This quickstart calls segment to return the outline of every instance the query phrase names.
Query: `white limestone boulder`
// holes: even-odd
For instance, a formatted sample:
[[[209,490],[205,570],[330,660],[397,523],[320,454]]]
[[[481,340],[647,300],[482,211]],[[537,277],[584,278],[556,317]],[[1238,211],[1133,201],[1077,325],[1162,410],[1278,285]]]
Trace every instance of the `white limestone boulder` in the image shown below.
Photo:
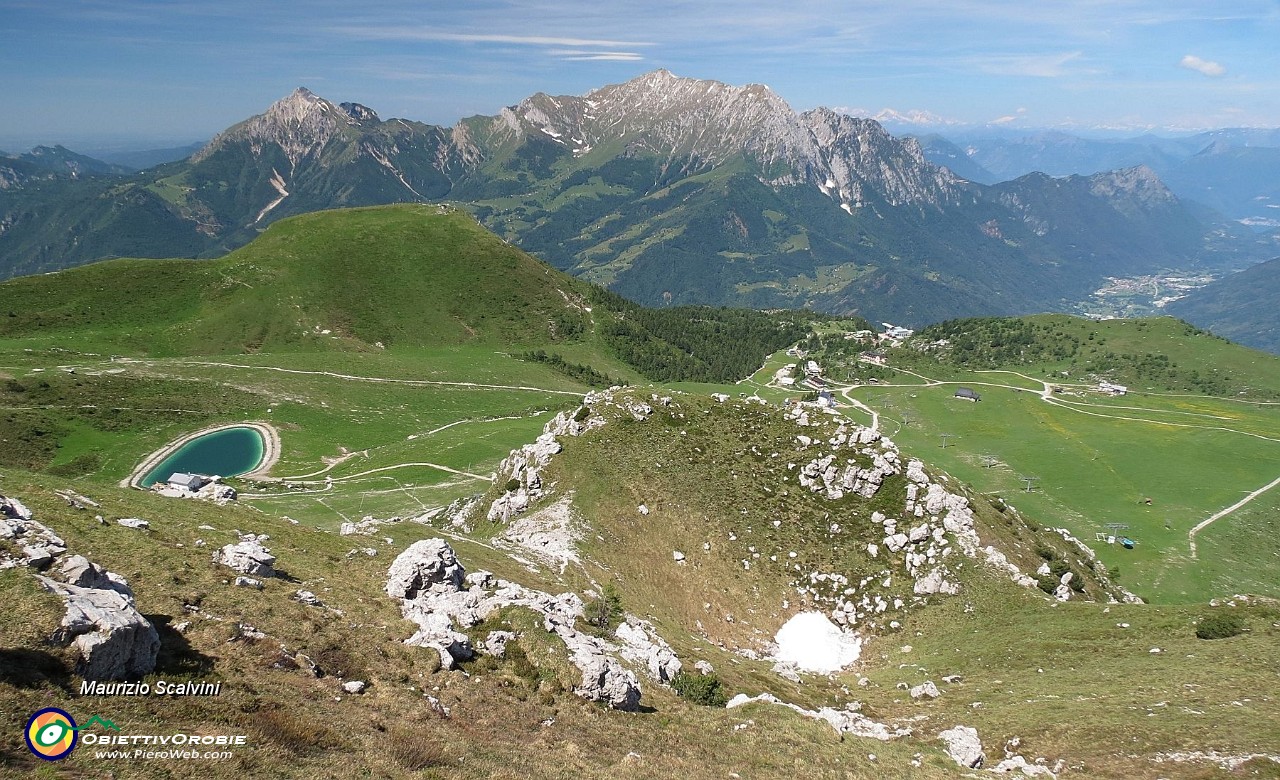
[[[413,600],[421,592],[429,590],[439,592],[460,590],[464,580],[465,572],[452,549],[445,540],[436,538],[417,541],[399,555],[389,568],[385,591],[394,598]]]
[[[960,725],[939,733],[939,737],[944,743],[947,754],[960,766],[972,769],[977,769],[982,767],[986,759],[976,728]]]
[[[663,683],[668,683],[682,670],[682,663],[671,648],[658,634],[651,624],[634,617],[630,616],[616,629],[615,635],[621,646],[621,656],[643,667],[651,678]]]
[[[44,589],[61,597],[66,605],[66,613],[53,639],[64,645],[74,645],[81,657],[76,671],[87,680],[108,680],[139,677],[154,671],[160,644],[157,631],[136,609],[131,598],[114,589],[87,588],[55,581],[40,575],[39,580]]]

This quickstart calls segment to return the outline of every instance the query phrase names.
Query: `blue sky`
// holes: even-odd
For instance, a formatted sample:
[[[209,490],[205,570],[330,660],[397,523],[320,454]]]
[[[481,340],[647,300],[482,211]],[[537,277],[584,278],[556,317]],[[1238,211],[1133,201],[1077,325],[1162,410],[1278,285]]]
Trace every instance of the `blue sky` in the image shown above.
[[[887,0],[754,2],[654,0],[617,7],[574,0],[365,0],[33,0],[0,0],[0,69],[5,83],[0,121],[0,150],[56,141],[84,148],[200,139],[257,112],[301,84],[334,101],[356,100],[383,115],[450,125],[462,116],[491,113],[536,91],[577,94],[663,66],[681,75],[768,85],[799,110],[824,104],[870,116],[882,110],[921,111],[957,122],[1025,127],[1203,128],[1233,126],[1280,126],[1280,4],[1275,0],[1064,0]]]

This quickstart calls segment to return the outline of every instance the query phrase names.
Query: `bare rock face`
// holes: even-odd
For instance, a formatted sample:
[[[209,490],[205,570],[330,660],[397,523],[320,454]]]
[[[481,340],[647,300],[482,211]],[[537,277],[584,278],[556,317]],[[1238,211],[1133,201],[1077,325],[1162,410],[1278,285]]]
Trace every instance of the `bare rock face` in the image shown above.
[[[585,611],[581,599],[573,592],[555,596],[492,577],[487,571],[468,578],[451,547],[442,538],[418,541],[399,555],[389,570],[385,592],[401,601],[402,614],[419,628],[405,643],[438,650],[443,667],[450,670],[458,660],[466,660],[476,653],[468,637],[454,626],[473,627],[495,611],[510,606],[526,607],[543,616],[545,629],[563,640],[569,660],[582,672],[582,680],[573,688],[577,695],[624,710],[634,710],[639,704],[640,689],[634,675],[615,656],[619,649],[605,640],[576,630],[575,623]],[[500,656],[511,637],[490,635],[478,650]]]
[[[411,601],[424,591],[448,592],[461,590],[465,572],[449,544],[442,539],[427,539],[416,542],[397,557],[389,570],[385,590],[392,597]]]
[[[58,578],[68,584],[82,588],[117,591],[132,603],[134,595],[125,578],[93,563],[80,554],[62,558],[54,569]]]
[[[638,708],[641,695],[633,674],[622,667],[617,660],[603,653],[591,652],[585,644],[578,647],[573,657],[573,662],[582,670],[582,684],[574,691],[579,695],[592,700],[607,703],[611,708],[624,711],[632,711]]]
[[[947,754],[961,766],[973,769],[981,768],[986,760],[976,729],[972,727],[957,725],[951,729],[941,732],[938,737],[945,743]]]
[[[258,577],[275,577],[274,564],[277,560],[261,543],[258,539],[250,536],[237,543],[226,545],[213,555],[214,562],[228,567],[243,574]]]
[[[135,608],[132,597],[114,589],[99,589],[61,583],[41,575],[40,583],[48,591],[65,599],[67,612],[53,639],[63,644],[74,644],[82,657],[77,671],[88,680],[106,680],[138,677],[154,671],[160,643],[157,631]]]
[[[276,144],[294,167],[305,157],[317,153],[344,127],[357,121],[345,111],[304,88],[298,88],[292,93],[273,104],[265,113],[251,118],[221,133],[193,157],[193,162],[199,162],[229,144],[247,141],[259,156],[264,148]]]
[[[647,670],[650,677],[660,682],[668,683],[682,670],[682,663],[671,648],[647,622],[634,617],[628,617],[626,621],[619,625],[615,633],[621,645],[621,653],[624,658],[640,665]]]

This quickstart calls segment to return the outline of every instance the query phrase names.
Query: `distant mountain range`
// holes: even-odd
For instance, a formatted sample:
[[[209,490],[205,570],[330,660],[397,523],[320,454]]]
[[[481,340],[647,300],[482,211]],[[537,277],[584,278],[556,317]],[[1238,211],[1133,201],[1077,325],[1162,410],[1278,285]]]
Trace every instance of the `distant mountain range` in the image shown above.
[[[959,316],[1067,309],[1112,276],[1191,268],[1212,271],[1242,267],[1274,255],[1274,243],[1205,208],[1178,198],[1149,165],[1059,180],[1036,173],[993,187],[974,182],[974,155],[952,149],[952,166],[929,160],[938,144],[891,136],[879,123],[820,108],[798,114],[766,87],[681,78],[662,70],[579,96],[535,95],[492,116],[470,117],[450,129],[399,119],[384,120],[359,103],[334,103],[302,89],[222,133],[188,159],[127,176],[110,170],[63,171],[24,157],[0,159],[0,277],[47,271],[114,255],[210,257],[244,244],[279,217],[335,207],[443,199],[463,204],[499,235],[559,267],[647,304],[712,303],[768,308],[801,306],[916,324]]]
[[[1280,228],[1280,130],[1242,128],[1211,131],[1181,138],[1162,138],[1150,135],[1116,140],[1088,139],[1060,132],[1038,132],[1015,136],[985,136],[969,131],[943,131],[949,135],[930,134],[919,138],[926,157],[937,165],[944,165],[964,179],[990,185],[1038,171],[1055,176],[1094,173],[1141,165],[1152,168],[1178,197],[1199,202],[1247,224],[1266,229]]]

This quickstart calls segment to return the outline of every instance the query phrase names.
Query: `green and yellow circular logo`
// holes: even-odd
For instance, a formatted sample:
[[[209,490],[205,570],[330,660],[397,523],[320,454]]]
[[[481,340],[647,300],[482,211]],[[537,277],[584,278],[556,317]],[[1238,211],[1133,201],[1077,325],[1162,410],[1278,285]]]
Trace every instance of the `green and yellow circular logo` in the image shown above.
[[[63,710],[55,708],[45,708],[34,713],[28,721],[24,734],[27,746],[32,753],[41,759],[52,761],[64,758],[72,752],[78,740],[77,726],[71,715]]]

